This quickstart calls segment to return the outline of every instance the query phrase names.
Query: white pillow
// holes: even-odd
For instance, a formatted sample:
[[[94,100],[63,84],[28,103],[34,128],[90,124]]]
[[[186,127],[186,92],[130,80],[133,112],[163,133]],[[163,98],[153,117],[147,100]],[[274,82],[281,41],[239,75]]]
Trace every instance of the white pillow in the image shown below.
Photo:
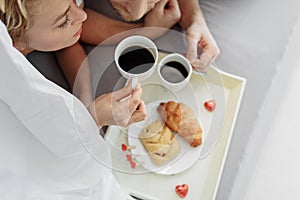
[[[45,78],[32,66],[20,52],[15,49],[3,23],[0,20],[0,113],[0,163],[0,196],[6,199],[54,199],[90,199],[102,199],[105,195],[111,199],[122,199],[119,187],[111,173],[111,159],[108,145],[99,135],[99,131],[91,116],[81,102],[69,93]]]

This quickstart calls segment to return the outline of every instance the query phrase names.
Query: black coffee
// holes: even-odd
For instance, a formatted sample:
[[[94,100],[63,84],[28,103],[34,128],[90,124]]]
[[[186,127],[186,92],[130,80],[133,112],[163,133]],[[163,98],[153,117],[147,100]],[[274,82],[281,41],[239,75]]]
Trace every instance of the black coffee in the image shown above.
[[[162,77],[167,81],[171,83],[177,83],[183,81],[188,75],[188,71],[184,65],[176,61],[172,61],[165,64],[164,65],[160,70]]]
[[[118,60],[120,67],[125,71],[134,74],[138,74],[143,73],[149,70],[153,65],[155,61],[153,55],[150,50],[140,46],[131,46],[123,51],[121,55]]]

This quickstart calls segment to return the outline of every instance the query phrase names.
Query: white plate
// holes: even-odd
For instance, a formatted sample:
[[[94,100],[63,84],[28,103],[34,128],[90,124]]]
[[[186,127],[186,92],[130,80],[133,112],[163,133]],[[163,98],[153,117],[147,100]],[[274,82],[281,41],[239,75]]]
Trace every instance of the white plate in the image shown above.
[[[176,174],[181,172],[187,169],[193,165],[198,159],[200,155],[202,145],[195,148],[190,147],[190,145],[182,138],[177,134],[175,136],[181,146],[181,150],[177,157],[176,157],[169,162],[163,165],[159,166],[155,165],[151,160],[147,152],[138,137],[144,127],[157,120],[162,120],[161,116],[157,113],[157,108],[162,101],[155,101],[146,105],[148,114],[148,117],[143,121],[130,125],[128,129],[128,144],[131,146],[135,146],[136,148],[131,150],[133,154],[138,162],[143,164],[143,167],[149,170],[158,174],[163,174],[167,175]],[[190,107],[195,111],[197,111],[197,103],[194,101],[187,102],[183,102]],[[195,114],[203,130],[202,124],[199,120],[198,113]],[[205,135],[203,132],[203,136]]]

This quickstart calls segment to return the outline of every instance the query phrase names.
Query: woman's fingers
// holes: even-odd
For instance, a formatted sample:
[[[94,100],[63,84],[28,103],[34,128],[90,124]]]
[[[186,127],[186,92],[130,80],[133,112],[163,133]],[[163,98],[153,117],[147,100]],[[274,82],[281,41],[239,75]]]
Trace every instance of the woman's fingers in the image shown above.
[[[129,112],[132,116],[132,114],[136,109],[137,111],[137,109],[141,102],[142,93],[142,89],[139,83],[136,88],[133,92],[131,96],[128,100],[128,104]]]
[[[129,122],[128,125],[134,123],[144,120],[147,116],[146,107],[144,102],[142,100],[141,102],[137,108],[133,113]]]
[[[126,126],[131,123],[139,121],[144,119],[146,115],[146,111],[145,106],[141,99],[142,93],[142,89],[140,84],[138,84],[135,90],[131,90],[131,81],[127,86],[117,91],[101,95],[97,98],[95,100],[88,108],[98,125],[98,126],[109,125],[115,125]]]
[[[132,91],[129,96],[126,97],[120,100],[118,100],[118,99],[113,101],[112,107],[115,119],[115,121],[118,121],[118,124],[122,126],[125,126],[130,123],[130,119],[131,119],[134,112],[140,109],[138,108],[141,103],[142,89],[140,85],[141,84],[138,84],[135,90]],[[142,113],[144,112],[142,112],[138,115],[138,119],[142,117]]]
[[[120,89],[113,92],[112,95],[112,100],[117,101],[119,101],[130,95],[131,95],[132,91],[133,91],[132,88],[132,80],[130,80],[126,86]]]

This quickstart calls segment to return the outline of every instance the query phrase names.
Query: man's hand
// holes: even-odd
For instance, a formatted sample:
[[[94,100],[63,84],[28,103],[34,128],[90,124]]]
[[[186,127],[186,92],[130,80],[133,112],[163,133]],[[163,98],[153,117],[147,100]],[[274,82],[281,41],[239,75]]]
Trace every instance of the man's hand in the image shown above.
[[[189,60],[193,66],[195,70],[200,71],[205,71],[206,67],[208,67],[216,58],[220,53],[219,48],[214,38],[210,32],[207,26],[205,21],[204,16],[200,8],[199,1],[197,0],[178,0],[179,5],[182,13],[181,21],[179,22],[181,26],[186,31],[186,35],[187,45],[188,45],[186,55]]]
[[[214,39],[207,26],[206,23],[199,18],[199,20],[194,20],[194,21],[186,30],[187,50],[186,56],[196,71],[204,71],[206,67],[207,67],[212,64],[212,63],[220,53],[219,47]]]
[[[167,29],[171,27],[180,20],[181,16],[181,14],[177,0],[161,0],[156,4],[154,8],[147,13],[144,23],[144,27],[154,27],[165,28]]]

